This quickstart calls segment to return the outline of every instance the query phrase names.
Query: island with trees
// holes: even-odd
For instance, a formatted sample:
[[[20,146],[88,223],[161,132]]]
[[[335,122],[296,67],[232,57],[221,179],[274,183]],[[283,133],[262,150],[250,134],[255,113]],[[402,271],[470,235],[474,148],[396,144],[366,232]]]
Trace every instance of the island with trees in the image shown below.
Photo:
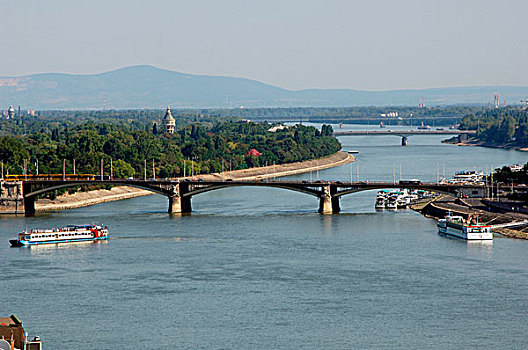
[[[120,117],[98,122],[95,118],[85,117],[83,123],[74,118],[56,118],[44,124],[40,118],[20,123],[5,120],[0,123],[0,159],[3,164],[5,174],[35,174],[37,170],[41,174],[62,173],[65,161],[67,173],[73,173],[74,161],[77,173],[99,174],[102,160],[105,174],[110,174],[111,161],[113,176],[117,178],[143,177],[146,165],[150,177],[153,162],[156,176],[166,178],[195,174],[220,172],[229,166],[232,170],[309,160],[328,156],[339,151],[342,146],[333,135],[332,127],[325,125],[319,130],[311,126],[296,125],[271,131],[273,124],[231,120],[206,117],[190,117],[180,120],[180,124],[173,135],[161,134],[156,124],[135,119],[131,122]]]
[[[491,109],[467,115],[461,120],[460,127],[461,130],[476,130],[476,134],[473,138],[469,140],[469,144],[493,147],[510,148],[528,151],[528,110],[511,107],[499,108]]]

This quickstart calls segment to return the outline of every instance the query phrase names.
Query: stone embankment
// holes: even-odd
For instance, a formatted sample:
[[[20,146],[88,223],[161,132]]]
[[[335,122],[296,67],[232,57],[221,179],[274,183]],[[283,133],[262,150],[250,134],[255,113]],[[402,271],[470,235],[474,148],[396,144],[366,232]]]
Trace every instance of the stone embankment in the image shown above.
[[[355,161],[355,157],[349,154],[340,151],[334,155],[316,160],[255,168],[203,175],[198,175],[193,178],[216,181],[230,179],[237,180],[252,180],[286,176],[304,173],[340,166]],[[120,186],[107,190],[103,189],[99,190],[62,195],[53,200],[40,199],[35,204],[35,208],[36,212],[59,211],[88,206],[101,203],[131,198],[153,194],[153,192],[132,187],[126,186]]]
[[[35,209],[37,212],[50,211],[59,211],[88,206],[101,203],[126,199],[154,194],[153,192],[132,187],[126,186],[117,186],[119,187],[114,187],[109,190],[103,189],[84,192],[79,191],[73,194],[64,194],[53,200],[45,199],[39,199],[35,204]]]

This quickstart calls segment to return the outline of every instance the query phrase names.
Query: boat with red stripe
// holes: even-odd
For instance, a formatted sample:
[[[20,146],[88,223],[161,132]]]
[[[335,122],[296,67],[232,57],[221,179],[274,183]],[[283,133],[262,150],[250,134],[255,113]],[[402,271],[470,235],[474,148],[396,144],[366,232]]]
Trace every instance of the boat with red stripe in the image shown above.
[[[89,225],[70,225],[63,227],[48,229],[33,229],[29,231],[24,231],[18,234],[17,238],[10,240],[11,245],[16,247],[46,244],[68,243],[107,240],[109,236],[108,226],[91,224]]]

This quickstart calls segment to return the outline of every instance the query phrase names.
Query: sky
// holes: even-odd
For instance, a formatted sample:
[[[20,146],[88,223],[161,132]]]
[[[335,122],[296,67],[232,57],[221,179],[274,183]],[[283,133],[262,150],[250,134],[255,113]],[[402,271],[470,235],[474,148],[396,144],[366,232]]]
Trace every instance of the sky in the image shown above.
[[[289,89],[328,88],[346,88],[377,91],[384,90],[463,86],[486,86],[495,85],[528,86],[528,1],[524,0],[347,0],[262,0],[144,0],[0,0],[0,76],[17,76],[47,72],[86,74],[98,73],[132,65],[145,64],[191,74],[232,76],[252,79]]]

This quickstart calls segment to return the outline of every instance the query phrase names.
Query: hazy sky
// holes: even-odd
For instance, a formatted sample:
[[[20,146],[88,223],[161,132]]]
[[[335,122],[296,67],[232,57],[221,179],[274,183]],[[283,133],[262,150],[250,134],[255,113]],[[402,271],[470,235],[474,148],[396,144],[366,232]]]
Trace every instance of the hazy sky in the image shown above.
[[[106,71],[129,65],[146,64],[187,73],[244,77],[291,89],[320,88],[348,88],[372,90],[483,85],[528,85],[528,0],[377,0],[349,1],[273,0],[257,1],[245,0],[191,1],[165,0],[0,0],[0,76],[13,76],[44,72],[93,73]]]

